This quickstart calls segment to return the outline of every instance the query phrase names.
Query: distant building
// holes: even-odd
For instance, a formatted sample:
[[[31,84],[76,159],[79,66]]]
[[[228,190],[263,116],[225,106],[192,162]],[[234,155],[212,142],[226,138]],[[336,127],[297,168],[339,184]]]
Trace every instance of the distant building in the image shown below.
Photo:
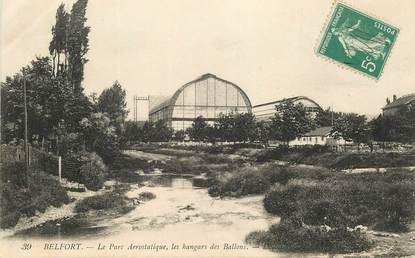
[[[340,138],[341,139],[335,139],[331,134],[332,126],[327,126],[329,127],[320,127],[313,130],[305,134],[304,136],[298,137],[296,139],[289,142],[289,145],[295,146],[302,145],[338,145],[348,143],[344,139]]]
[[[297,96],[295,97],[287,98],[280,100],[270,102],[253,106],[252,111],[254,114],[257,120],[261,121],[262,120],[268,120],[272,118],[275,114],[277,112],[275,106],[282,103],[286,101],[291,101],[295,104],[302,103],[305,108],[307,112],[308,113],[314,118],[318,112],[322,110],[321,106],[318,103],[311,99],[307,97],[303,96]]]
[[[387,105],[382,108],[384,116],[385,115],[392,115],[396,114],[399,110],[411,110],[415,109],[415,93],[405,95],[397,99],[395,95],[393,97],[393,101],[388,103]]]
[[[237,85],[229,81],[219,78],[212,74],[205,74],[198,78],[185,84],[180,88],[170,97],[166,98],[162,102],[161,99],[156,101],[152,101],[150,96],[150,101],[149,122],[156,122],[160,120],[165,121],[167,125],[175,130],[183,130],[190,127],[197,116],[202,116],[210,123],[216,121],[221,113],[225,114],[232,113],[246,113],[252,111],[251,103],[245,92]]]

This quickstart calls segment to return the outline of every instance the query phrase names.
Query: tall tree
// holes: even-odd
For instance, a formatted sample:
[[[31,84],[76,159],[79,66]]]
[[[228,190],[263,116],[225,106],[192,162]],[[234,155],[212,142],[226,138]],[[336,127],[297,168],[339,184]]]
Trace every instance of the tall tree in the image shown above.
[[[84,75],[84,66],[87,61],[86,55],[89,49],[89,42],[88,35],[90,31],[90,27],[86,25],[87,18],[86,17],[86,9],[88,0],[77,0],[73,5],[71,11],[69,23],[67,31],[67,43],[68,65],[68,75],[74,92],[82,92],[83,89],[81,85]]]
[[[64,4],[61,4],[57,10],[56,15],[56,22],[52,29],[52,39],[49,46],[49,50],[50,54],[53,58],[53,74],[58,75],[66,70],[67,60],[67,33],[69,21],[69,14],[65,10]],[[60,59],[62,54],[64,55],[64,61],[62,64]]]
[[[121,135],[128,112],[126,109],[126,92],[118,82],[119,81],[115,81],[112,87],[105,89],[101,94],[98,99],[97,104],[97,108],[99,112],[106,113],[111,120],[111,124],[117,129],[117,134]]]
[[[301,136],[312,129],[314,126],[313,120],[311,118],[307,113],[305,107],[301,103],[295,104],[291,101],[285,101],[280,104],[275,106],[277,111],[274,116],[271,120],[270,129],[271,137],[276,140],[283,141],[287,146],[289,142],[297,137]]]

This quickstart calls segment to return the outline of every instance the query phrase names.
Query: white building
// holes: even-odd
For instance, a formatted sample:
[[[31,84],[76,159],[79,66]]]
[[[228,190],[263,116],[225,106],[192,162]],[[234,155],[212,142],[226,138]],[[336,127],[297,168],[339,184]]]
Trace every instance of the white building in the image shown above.
[[[305,134],[304,136],[298,137],[296,139],[289,142],[289,145],[293,146],[306,145],[333,145],[331,146],[339,145],[343,145],[351,142],[348,142],[341,138],[339,139],[335,139],[331,134],[332,126],[327,126],[329,127],[320,127]]]

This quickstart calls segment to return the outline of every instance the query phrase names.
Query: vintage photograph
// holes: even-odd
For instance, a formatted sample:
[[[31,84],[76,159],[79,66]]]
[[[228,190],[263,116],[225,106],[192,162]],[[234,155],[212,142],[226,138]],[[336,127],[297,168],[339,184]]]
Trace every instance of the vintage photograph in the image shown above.
[[[0,83],[1,87],[0,212],[0,258],[42,257],[265,257],[415,257],[415,62],[415,17],[415,0],[319,0],[307,1],[259,0],[0,0]]]

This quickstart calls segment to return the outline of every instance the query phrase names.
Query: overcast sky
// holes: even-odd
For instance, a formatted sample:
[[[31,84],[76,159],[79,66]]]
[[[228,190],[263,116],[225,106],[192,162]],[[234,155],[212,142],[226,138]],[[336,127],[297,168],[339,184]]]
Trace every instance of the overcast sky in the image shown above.
[[[354,6],[378,17],[402,29],[380,80],[376,81],[337,66],[316,56],[314,52],[326,19],[330,12],[332,0],[301,1],[183,0],[147,0],[89,0],[86,23],[91,27],[89,61],[86,66],[84,86],[87,93],[100,92],[117,79],[127,91],[128,106],[132,115],[132,99],[134,95],[170,95],[183,84],[205,73],[211,73],[237,84],[247,93],[254,105],[290,96],[305,95],[315,100],[325,108],[330,106],[339,111],[363,113],[373,115],[380,113],[386,98],[395,94],[399,96],[415,92],[415,28],[414,24],[415,0],[392,1],[388,0],[347,1]],[[1,80],[17,71],[37,55],[47,55],[51,28],[54,23],[56,10],[62,0],[1,0]],[[68,11],[74,1],[66,0]],[[146,112],[141,109],[140,117],[147,116]]]

